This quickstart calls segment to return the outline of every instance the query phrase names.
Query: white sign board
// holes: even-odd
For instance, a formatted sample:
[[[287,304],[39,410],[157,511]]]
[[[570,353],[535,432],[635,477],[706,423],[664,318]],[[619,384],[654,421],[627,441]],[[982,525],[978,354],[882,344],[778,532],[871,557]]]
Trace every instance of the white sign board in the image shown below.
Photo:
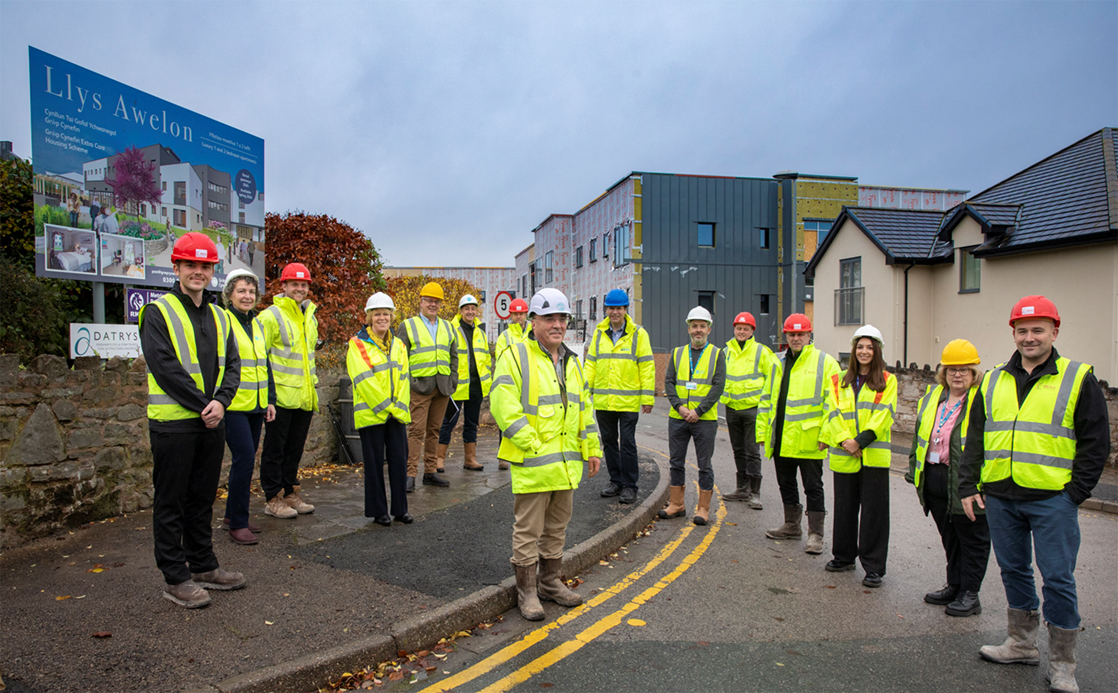
[[[70,357],[97,356],[106,359],[114,357],[137,358],[141,353],[138,325],[88,324],[81,323],[70,323]]]
[[[510,306],[513,299],[512,295],[506,291],[501,291],[496,294],[494,302],[495,313],[500,320],[508,320],[510,313]]]

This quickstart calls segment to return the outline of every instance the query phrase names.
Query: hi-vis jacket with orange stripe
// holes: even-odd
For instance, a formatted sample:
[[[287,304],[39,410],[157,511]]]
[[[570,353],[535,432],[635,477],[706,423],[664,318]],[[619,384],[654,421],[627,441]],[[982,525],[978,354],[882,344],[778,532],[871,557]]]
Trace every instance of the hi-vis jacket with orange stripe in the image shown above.
[[[316,305],[306,299],[301,304],[283,295],[273,298],[273,305],[260,313],[257,318],[257,324],[263,330],[276,389],[276,405],[285,409],[318,410],[317,378],[315,362],[315,350],[318,338],[318,323],[315,317]]]
[[[830,445],[830,469],[837,473],[856,473],[864,466],[889,468],[891,460],[891,430],[894,420],[897,398],[897,378],[889,372],[884,373],[886,383],[884,391],[876,392],[864,384],[855,398],[853,386],[843,386],[842,382],[846,372],[844,371],[831,377],[827,390],[831,403],[828,419],[821,439]],[[876,439],[861,450],[861,456],[852,455],[840,446],[842,442],[856,437],[866,430],[873,431]]]
[[[787,457],[807,459],[825,459],[827,452],[817,447],[831,405],[825,391],[825,384],[842,369],[833,357],[809,344],[804,347],[792,366],[781,434],[780,450],[774,451],[774,428],[787,351],[775,359],[759,404],[756,428],[756,441],[765,444],[765,455],[772,458],[775,453]]]
[[[354,424],[357,429],[385,423],[390,416],[404,425],[410,423],[410,385],[408,377],[408,352],[401,339],[387,335],[389,341],[387,354],[372,340],[366,328],[362,328],[356,336],[350,339],[347,355],[347,370],[353,384]]]
[[[648,333],[626,314],[623,335],[614,343],[609,334],[611,328],[609,318],[604,319],[595,330],[586,353],[584,371],[593,396],[595,410],[638,412],[642,405],[653,406],[655,401],[655,364]]]

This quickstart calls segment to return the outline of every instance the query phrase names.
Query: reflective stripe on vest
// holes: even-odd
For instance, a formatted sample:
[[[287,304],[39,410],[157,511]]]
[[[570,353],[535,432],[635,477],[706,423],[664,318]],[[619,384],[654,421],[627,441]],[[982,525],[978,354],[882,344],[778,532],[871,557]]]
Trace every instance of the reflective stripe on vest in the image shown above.
[[[940,385],[930,386],[924,397],[919,402],[917,415],[916,454],[916,467],[914,475],[914,485],[919,488],[930,443],[930,439],[937,415],[939,403],[944,387]],[[965,450],[967,433],[969,426],[969,419],[973,400],[972,393],[977,391],[977,383],[965,394],[966,400],[963,408],[960,432],[961,449]],[[950,461],[943,461],[946,465]]]
[[[240,382],[237,392],[228,408],[229,411],[254,411],[268,406],[267,348],[262,329],[258,323],[253,325],[253,332],[250,337],[239,319],[228,309],[226,313],[236,339],[240,361]]]
[[[139,321],[142,328],[144,311],[153,305],[160,311],[168,328],[168,333],[180,364],[191,377],[199,391],[212,399],[213,392],[205,393],[203,376],[198,361],[196,336],[189,317],[180,301],[168,294],[147,305],[140,312]],[[149,419],[167,421],[200,418],[201,414],[186,408],[160,388],[149,366],[147,370],[148,390],[147,414]],[[211,304],[207,304],[217,327],[217,353],[218,371],[213,390],[219,388],[224,377],[227,343],[230,330],[228,317],[223,310]]]
[[[614,343],[607,333],[608,318],[601,324],[607,324],[607,328],[598,327],[586,355],[586,363],[593,366],[592,381],[588,384],[594,397],[594,408],[611,411],[640,411],[641,403],[655,396],[654,388],[645,389],[641,371],[641,364],[654,362],[654,357],[651,353],[638,355],[643,328],[627,317],[625,325],[633,328]],[[627,337],[630,341],[628,348],[620,351],[614,351]],[[607,351],[600,351],[605,342]]]
[[[362,428],[385,423],[390,416],[404,423],[410,423],[410,387],[406,378],[407,351],[400,339],[393,339],[389,348],[390,356],[385,355],[377,346],[368,344],[356,336],[350,339],[350,349],[359,358],[347,360],[353,387],[354,399],[353,415],[355,428]]]
[[[468,341],[464,329],[459,321],[457,325],[452,321],[457,330],[458,372],[458,384],[451,398],[457,401],[469,400],[470,394],[470,370],[469,366],[470,350],[472,349],[475,363],[478,373],[482,391],[482,398],[488,396],[491,386],[491,362],[486,334],[475,324],[472,343]]]
[[[317,322],[314,317],[315,306],[307,302],[305,311],[294,300],[278,296],[275,304],[266,309],[257,318],[257,325],[263,325],[268,317],[275,320],[280,339],[278,344],[269,338],[268,355],[271,362],[273,380],[276,386],[277,406],[291,409],[316,410],[318,406],[316,383],[316,371],[315,350],[317,339]],[[281,299],[291,304],[302,322],[296,323],[278,303]]]
[[[846,386],[842,384],[844,373],[832,375],[832,386],[834,390],[837,408],[831,411],[828,416],[829,421],[841,417],[853,425],[854,433],[851,438],[856,437],[870,423],[870,419],[878,412],[888,412],[895,416],[895,405],[883,401],[885,391],[874,391],[864,384],[856,396],[852,386]],[[862,466],[877,467],[889,467],[891,462],[891,428],[873,442],[862,448],[860,457],[852,455],[840,446],[830,446],[829,451],[832,471],[840,473],[856,473]],[[886,390],[893,375],[885,371]],[[863,400],[863,392],[867,398],[870,391],[874,393],[872,401]]]
[[[762,371],[760,363],[764,347],[751,338],[747,343],[747,347],[752,343],[754,354],[751,370],[745,371],[748,360],[742,357],[747,349],[737,349],[735,354],[735,345],[728,342],[726,349],[726,383],[721,402],[731,409],[746,409],[758,406],[764,390],[765,375]],[[738,373],[739,367],[743,372]]]
[[[413,378],[426,377],[437,375],[450,375],[450,354],[451,342],[454,332],[449,321],[437,317],[436,337],[433,341],[429,328],[421,316],[414,316],[404,322],[411,344],[409,355],[410,374]]]
[[[672,352],[676,371],[676,395],[689,409],[697,409],[710,391],[716,368],[716,362],[719,349],[708,343],[699,356],[695,373],[690,372],[689,345],[678,347]],[[718,420],[717,406],[713,406],[701,416],[699,420]],[[683,419],[677,410],[673,407],[669,417]],[[685,387],[688,382],[695,383],[695,387],[689,390]],[[705,353],[709,347],[710,354]]]

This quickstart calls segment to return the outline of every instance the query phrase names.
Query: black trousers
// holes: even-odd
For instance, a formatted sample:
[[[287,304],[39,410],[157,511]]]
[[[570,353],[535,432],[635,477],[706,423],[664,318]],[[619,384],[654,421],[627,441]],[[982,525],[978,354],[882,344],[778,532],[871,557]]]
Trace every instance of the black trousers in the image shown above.
[[[483,397],[480,381],[471,380],[469,398],[463,401],[453,401],[447,404],[439,435],[439,444],[450,445],[453,430],[457,423],[460,412],[464,412],[463,434],[463,443],[476,443],[481,407]]]
[[[406,494],[408,444],[406,425],[390,417],[385,423],[362,428],[357,431],[361,440],[364,463],[365,487],[364,497],[365,507],[364,516],[374,518],[389,514],[385,488],[384,466],[387,461],[391,493],[391,514],[397,518],[408,513]]]
[[[924,495],[925,503],[939,530],[947,561],[946,580],[949,585],[958,585],[962,590],[976,592],[980,591],[989,561],[991,541],[989,528],[985,514],[977,514],[974,523],[964,514],[952,514],[950,496],[948,487],[949,471],[948,464],[926,464],[924,468]]]
[[[775,456],[774,461],[776,476],[782,499],[784,505],[799,505],[799,496],[796,475],[798,470],[803,484],[807,510],[814,512],[825,512],[825,504],[823,484],[823,460]]]
[[[639,417],[639,412],[596,410],[596,421],[610,481],[622,487],[637,488],[639,476],[639,469],[635,436],[636,427]]]
[[[726,418],[737,474],[757,478],[762,477],[761,457],[758,445],[756,441],[756,424],[757,408],[735,409],[726,407]]]
[[[152,521],[156,562],[168,585],[177,585],[191,579],[191,573],[203,573],[217,568],[219,564],[213,550],[212,537],[212,509],[216,496],[225,444],[225,429],[221,427],[207,432],[172,433],[149,431],[153,460],[153,477],[154,493]]]
[[[857,557],[867,573],[885,574],[890,530],[889,469],[884,467],[862,467],[857,473],[834,473],[833,553],[835,560],[841,563],[853,563]]]
[[[713,490],[714,476],[711,463],[718,427],[718,420],[700,420],[695,423],[689,423],[681,419],[669,418],[669,450],[670,482],[672,486],[685,486],[685,466],[688,443],[693,439],[697,464],[699,471],[698,477],[700,490]]]
[[[299,484],[298,477],[298,469],[314,411],[277,407],[275,419],[265,424],[265,432],[260,469],[260,482],[267,501],[281,494],[286,495],[293,492],[293,487]]]

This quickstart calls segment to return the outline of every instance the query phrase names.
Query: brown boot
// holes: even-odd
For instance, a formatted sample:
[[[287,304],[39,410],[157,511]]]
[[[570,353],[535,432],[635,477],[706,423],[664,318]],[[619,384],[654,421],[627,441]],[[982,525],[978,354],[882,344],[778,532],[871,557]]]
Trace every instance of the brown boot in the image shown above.
[[[695,525],[703,526],[708,523],[710,506],[713,490],[699,490],[699,501],[692,520]]]
[[[534,621],[544,620],[544,612],[537,595],[537,566],[535,564],[528,566],[514,565],[519,609],[525,620]]]
[[[784,523],[781,527],[770,529],[765,533],[767,537],[773,539],[781,539],[800,538],[802,535],[802,529],[801,524],[803,509],[803,505],[784,505],[784,511],[785,519]]]
[[[501,459],[503,460],[499,460],[499,464],[498,466],[499,470],[510,470],[510,464],[508,461]]]
[[[468,470],[479,471],[484,469],[484,465],[478,463],[476,457],[476,450],[477,444],[476,443],[465,443],[465,455],[464,468]]]
[[[662,519],[671,519],[685,516],[686,512],[684,504],[684,492],[685,490],[683,486],[670,486],[670,496],[668,505],[663,509],[658,512],[658,517]]]
[[[763,506],[760,495],[760,490],[762,477],[758,476],[750,477],[751,485],[751,497],[749,503],[751,509],[762,510]]]
[[[818,555],[822,553],[824,540],[823,536],[824,528],[825,511],[807,511],[809,531],[808,539],[805,546],[805,552],[814,555]]]
[[[283,499],[284,503],[299,514],[309,514],[314,512],[314,506],[305,502],[299,495],[300,489],[300,485],[294,485],[292,493],[286,494]]]
[[[445,458],[446,458],[449,446],[440,443],[437,447],[437,451],[436,464],[437,472],[442,473],[445,471]]]
[[[562,558],[548,559],[540,557],[538,571],[538,585],[537,589],[539,598],[555,602],[561,606],[572,607],[582,604],[583,600],[582,596],[571,590],[564,584],[559,575],[562,562]]]

